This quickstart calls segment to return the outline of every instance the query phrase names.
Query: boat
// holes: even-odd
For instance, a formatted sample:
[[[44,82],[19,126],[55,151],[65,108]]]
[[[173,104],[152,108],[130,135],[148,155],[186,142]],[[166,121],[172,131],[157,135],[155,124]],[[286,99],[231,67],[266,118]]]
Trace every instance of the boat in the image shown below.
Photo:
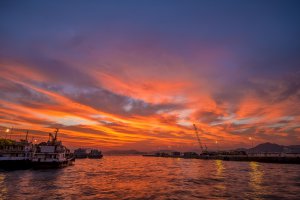
[[[47,142],[43,142],[37,145],[34,153],[32,159],[32,164],[33,168],[60,168],[68,166],[73,164],[75,160],[75,156],[70,153],[70,150],[63,146],[61,141],[57,141],[57,136],[59,129],[56,129],[54,137],[53,134],[49,133],[49,139]]]
[[[17,169],[27,169],[31,167],[32,165],[31,160],[34,150],[34,145],[30,142],[27,141],[27,135],[26,134],[26,139],[24,140],[17,141],[8,139],[0,139],[0,169],[10,170]]]
[[[96,149],[92,149],[88,155],[88,158],[95,159],[99,159],[103,157],[102,152]]]
[[[79,159],[82,158],[87,158],[88,156],[87,150],[82,148],[78,148],[80,149],[76,149],[74,152],[74,155],[76,159],[79,158]]]

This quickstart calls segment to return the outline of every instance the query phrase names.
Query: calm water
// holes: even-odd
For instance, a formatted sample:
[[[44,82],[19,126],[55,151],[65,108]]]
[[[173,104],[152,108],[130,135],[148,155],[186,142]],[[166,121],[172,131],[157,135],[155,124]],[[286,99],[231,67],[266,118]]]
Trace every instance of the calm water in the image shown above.
[[[0,199],[116,199],[232,199],[300,199],[300,165],[268,164],[264,164],[252,162],[229,162],[163,158],[156,158],[136,156],[108,156],[100,160],[88,160],[90,159],[77,160],[75,165],[67,168],[56,170],[23,170],[7,172],[0,172]]]

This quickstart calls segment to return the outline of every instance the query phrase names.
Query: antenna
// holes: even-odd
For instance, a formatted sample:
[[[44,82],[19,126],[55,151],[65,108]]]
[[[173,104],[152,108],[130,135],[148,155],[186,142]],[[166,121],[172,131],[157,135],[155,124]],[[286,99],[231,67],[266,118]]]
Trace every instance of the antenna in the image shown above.
[[[28,135],[29,131],[27,129],[25,140],[26,141],[28,142]]]
[[[57,127],[55,133],[54,141],[56,141],[58,132],[59,132],[59,129]]]

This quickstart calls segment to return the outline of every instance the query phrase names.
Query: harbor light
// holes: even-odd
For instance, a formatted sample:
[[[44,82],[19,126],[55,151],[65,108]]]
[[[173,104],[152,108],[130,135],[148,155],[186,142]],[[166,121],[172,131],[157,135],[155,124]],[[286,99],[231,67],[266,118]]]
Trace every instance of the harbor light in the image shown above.
[[[251,142],[251,146],[253,149],[253,138],[251,137],[249,137],[249,139]]]
[[[10,129],[7,128],[5,131],[6,133],[10,132]]]
[[[217,151],[219,151],[219,147],[218,142],[216,139],[215,143],[217,147]]]

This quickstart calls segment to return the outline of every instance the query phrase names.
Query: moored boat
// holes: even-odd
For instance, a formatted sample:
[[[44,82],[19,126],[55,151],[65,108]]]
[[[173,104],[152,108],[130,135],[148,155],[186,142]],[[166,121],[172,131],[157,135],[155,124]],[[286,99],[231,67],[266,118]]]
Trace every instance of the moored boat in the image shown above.
[[[96,149],[92,149],[88,155],[88,158],[95,159],[99,159],[103,157],[102,152]]]
[[[31,167],[31,160],[33,153],[34,149],[34,145],[30,142],[27,141],[27,137],[26,136],[26,140],[22,140],[18,141],[6,139],[0,139],[0,168],[3,169],[7,170],[16,169],[26,169]]]
[[[83,158],[87,158],[88,156],[87,150],[82,148],[78,148],[80,149],[76,149],[74,152],[75,159],[76,158],[80,158],[78,159]]]
[[[56,129],[54,137],[50,132],[49,136],[49,140],[47,142],[43,142],[39,144],[36,146],[36,150],[33,155],[32,162],[32,164],[33,168],[60,168],[68,166],[73,164],[75,160],[74,156],[69,152],[71,151],[64,146],[63,146],[61,141],[57,141],[57,134],[59,130],[57,129]]]

